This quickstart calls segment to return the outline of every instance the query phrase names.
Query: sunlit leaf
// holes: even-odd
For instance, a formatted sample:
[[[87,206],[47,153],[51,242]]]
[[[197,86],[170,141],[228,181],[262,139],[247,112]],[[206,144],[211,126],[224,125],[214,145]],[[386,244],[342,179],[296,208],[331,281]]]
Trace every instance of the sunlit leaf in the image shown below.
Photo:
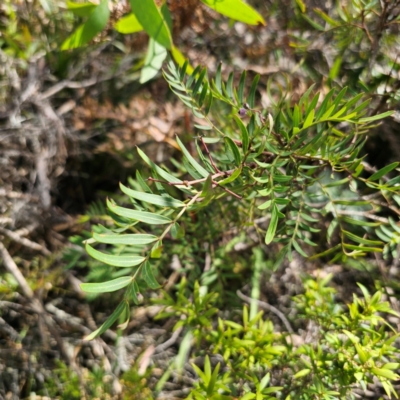
[[[167,56],[167,52],[165,48],[157,42],[154,39],[150,38],[147,51],[146,57],[144,61],[144,65],[141,71],[140,79],[140,83],[144,83],[155,77],[161,69],[163,62]]]
[[[96,4],[90,2],[84,3],[77,3],[67,0],[66,5],[67,5],[67,9],[73,13],[75,15],[81,17],[89,17],[90,15],[97,6]]]
[[[130,0],[131,8],[137,19],[149,36],[166,49],[172,49],[172,40],[170,31],[167,24],[161,12],[156,5],[154,0]]]
[[[235,20],[243,22],[247,24],[254,25],[265,25],[265,21],[261,15],[250,6],[241,0],[202,0],[202,2],[219,13]]]
[[[138,32],[143,30],[142,26],[137,19],[135,15],[136,14],[131,13],[121,18],[114,24],[114,28],[120,33],[125,34],[129,34]]]
[[[82,25],[75,30],[75,32],[66,39],[61,46],[61,50],[65,50],[77,48],[82,46],[86,44],[91,40],[106,27],[110,14],[108,6],[108,0],[101,0],[100,4],[92,11],[87,21]]]

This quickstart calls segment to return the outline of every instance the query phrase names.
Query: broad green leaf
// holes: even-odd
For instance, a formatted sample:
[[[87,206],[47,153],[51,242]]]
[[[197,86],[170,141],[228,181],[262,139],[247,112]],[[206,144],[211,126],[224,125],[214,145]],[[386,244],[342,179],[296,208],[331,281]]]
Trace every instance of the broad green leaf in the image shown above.
[[[85,247],[88,254],[95,259],[104,263],[110,265],[117,267],[124,267],[126,268],[135,266],[141,264],[145,259],[144,257],[133,255],[112,255],[100,252],[92,247],[87,243]]]
[[[171,197],[163,196],[136,191],[129,188],[120,183],[121,191],[130,197],[148,203],[163,207],[170,207],[175,208],[184,207],[185,205],[184,203]]]
[[[137,19],[149,36],[166,49],[172,49],[172,40],[170,31],[168,25],[161,12],[157,7],[154,0],[130,0],[131,8]]]
[[[234,118],[241,132],[242,145],[243,153],[245,153],[248,151],[249,145],[249,135],[246,127],[243,123],[241,119],[235,115],[234,114]]]
[[[85,340],[91,340],[95,338],[103,333],[108,329],[109,329],[122,313],[128,309],[129,311],[129,305],[124,299],[117,307],[107,320],[96,330],[87,336],[86,335]]]
[[[265,21],[261,15],[250,6],[241,0],[202,0],[202,2],[219,13],[235,20],[243,22],[247,24],[254,25],[265,25]]]
[[[66,4],[67,6],[68,11],[70,11],[75,15],[81,17],[89,17],[90,15],[96,7],[98,5],[89,2],[87,3],[77,3],[67,0]]]
[[[172,32],[173,27],[173,23],[171,14],[170,12],[166,1],[164,1],[161,6],[160,9],[161,14],[164,19],[165,23],[166,23],[170,33],[171,32]]]
[[[74,33],[65,40],[61,46],[61,50],[65,50],[77,48],[82,46],[86,44],[91,40],[106,27],[110,14],[108,6],[108,0],[102,0],[98,6],[97,5],[90,15],[88,20],[82,25],[77,28]]]
[[[167,52],[165,48],[157,42],[154,39],[150,38],[147,53],[145,59],[143,68],[141,70],[140,83],[144,83],[148,81],[157,75],[157,74],[161,69],[163,63],[167,55]]]
[[[195,170],[204,178],[208,177],[209,174],[207,170],[200,165],[192,156],[181,141],[179,137],[177,136],[176,135],[176,140],[184,155]]]
[[[368,181],[374,181],[379,179],[384,176],[391,171],[397,167],[400,163],[399,162],[395,162],[393,163],[388,165],[384,167],[369,177]]]
[[[152,271],[150,263],[146,261],[143,266],[141,272],[142,277],[150,288],[152,289],[156,289],[160,288],[160,286],[156,280]]]
[[[270,244],[274,238],[278,223],[279,216],[279,211],[276,205],[277,204],[273,204],[272,212],[271,215],[271,219],[268,228],[265,238],[265,242],[266,244]]]
[[[132,277],[128,276],[124,276],[116,279],[105,282],[99,283],[85,283],[79,284],[82,290],[88,293],[100,293],[113,292],[123,288],[129,285],[132,281]]]
[[[136,14],[131,13],[126,16],[125,16],[120,19],[114,24],[114,28],[120,33],[125,34],[129,34],[139,32],[143,30],[142,26],[137,19],[135,15]]]
[[[148,234],[99,234],[94,232],[93,237],[96,241],[100,243],[113,244],[136,245],[136,246],[145,245],[154,242],[158,239],[157,236],[152,235]]]
[[[134,210],[118,206],[107,199],[107,205],[110,210],[114,213],[118,215],[126,218],[135,220],[149,224],[158,225],[167,224],[173,222],[169,218],[162,215],[157,214],[148,212]]]
[[[237,146],[230,137],[225,136],[224,139],[231,151],[233,155],[236,165],[239,166],[241,162],[241,158],[239,150]]]

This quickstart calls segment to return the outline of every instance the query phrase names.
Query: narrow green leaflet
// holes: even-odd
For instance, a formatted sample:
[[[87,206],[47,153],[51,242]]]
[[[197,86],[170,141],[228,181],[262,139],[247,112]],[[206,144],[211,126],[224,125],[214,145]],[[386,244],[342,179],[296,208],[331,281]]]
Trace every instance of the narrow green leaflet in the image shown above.
[[[363,244],[371,246],[380,246],[384,244],[380,241],[369,240],[358,236],[350,232],[343,230],[342,229],[342,233],[347,237],[353,241],[357,243]]]
[[[265,21],[261,15],[250,6],[241,0],[202,0],[202,2],[219,13],[235,20],[243,22],[247,24],[254,25],[265,25]]]
[[[226,143],[230,149],[233,155],[235,162],[237,166],[241,163],[241,158],[239,150],[237,146],[230,137],[225,136],[224,139]]]
[[[205,178],[209,175],[208,171],[201,166],[192,156],[181,141],[179,137],[177,136],[176,135],[176,140],[183,153],[189,162],[196,171],[204,178]]]
[[[184,207],[185,205],[184,203],[171,197],[156,195],[133,190],[127,187],[120,183],[120,187],[121,191],[130,197],[148,203],[163,207],[170,207],[175,208]]]
[[[130,0],[131,8],[137,19],[149,36],[152,38],[162,46],[168,49],[172,49],[172,40],[170,31],[167,23],[163,17],[160,11],[155,4],[154,0]]]
[[[249,135],[246,127],[240,118],[235,115],[234,114],[234,118],[241,132],[241,136],[242,142],[243,153],[245,153],[248,151],[249,145]]]
[[[92,247],[87,243],[85,247],[88,254],[95,259],[104,263],[110,265],[117,267],[124,267],[126,268],[136,266],[142,263],[145,259],[144,257],[133,255],[112,255],[100,252]]]
[[[152,38],[150,38],[147,53],[145,59],[143,68],[141,70],[140,83],[144,83],[148,81],[157,75],[157,74],[161,69],[163,62],[167,56],[167,52],[165,47],[161,45]]]
[[[254,79],[251,86],[247,100],[250,107],[253,108],[255,107],[255,96],[258,83],[260,79],[260,75],[258,74],[257,74]]]
[[[159,167],[149,159],[145,153],[139,148],[137,148],[138,153],[140,156],[146,163],[148,165],[162,178],[166,180],[167,182],[175,184],[174,186],[178,188],[184,192],[189,194],[193,194],[193,193],[187,186],[183,184],[183,181],[170,174],[161,168]],[[180,182],[183,185],[179,185]],[[177,182],[178,184],[177,186],[176,184]]]
[[[305,121],[302,129],[305,129],[312,125],[312,124],[314,120],[315,111],[313,108],[308,115]]]
[[[106,27],[110,14],[108,6],[108,0],[101,0],[100,4],[93,10],[88,19],[85,23],[77,28],[74,33],[67,38],[63,43],[60,50],[65,50],[77,48],[85,45]]]
[[[268,228],[265,238],[265,242],[266,244],[270,244],[274,238],[278,223],[279,216],[279,211],[275,203],[274,202],[272,210],[271,217],[271,219]]]
[[[242,169],[242,168],[238,167],[240,168],[235,169],[233,173],[231,175],[224,179],[218,182],[219,185],[223,186],[234,181],[235,180],[241,175]]]
[[[114,28],[120,33],[125,34],[129,34],[138,32],[143,30],[143,26],[138,22],[136,15],[132,13],[125,16],[120,19],[115,23]]]
[[[241,75],[241,76],[238,89],[238,95],[239,103],[242,104],[244,103],[244,92],[246,77],[246,70],[244,70]]]
[[[150,263],[147,261],[146,261],[143,266],[142,271],[141,269],[141,274],[143,278],[147,284],[151,289],[156,289],[160,288],[160,286],[156,280],[153,274]]]
[[[393,111],[387,111],[387,112],[379,114],[374,116],[363,118],[362,117],[359,121],[359,123],[365,123],[374,121],[385,118],[393,114]]]
[[[124,311],[125,311],[126,313],[127,307],[129,311],[129,305],[124,299],[117,307],[107,320],[96,330],[87,336],[86,335],[85,340],[91,340],[95,338],[103,333],[113,325],[113,324]]]
[[[127,286],[132,281],[132,277],[128,276],[124,276],[110,281],[99,283],[85,283],[79,284],[82,290],[88,293],[100,293],[113,292],[123,288]]]
[[[384,167],[369,177],[368,181],[373,181],[377,180],[385,175],[397,167],[400,163],[399,162],[395,162],[393,163],[388,165]]]
[[[177,64],[181,67],[183,67],[183,66],[187,60],[185,57],[178,48],[173,45],[171,49],[171,52],[172,56]],[[193,73],[194,69],[190,64],[187,64],[186,71],[185,69],[186,74],[190,75]]]
[[[114,213],[118,215],[126,218],[135,220],[149,224],[158,225],[167,224],[173,222],[169,218],[164,216],[152,213],[141,211],[134,210],[118,206],[107,199],[107,205],[110,210]]]
[[[77,3],[67,0],[66,5],[67,5],[67,9],[70,11],[75,15],[81,17],[89,17],[90,15],[96,7],[96,4],[90,3],[91,2],[85,3]]]
[[[113,244],[133,245],[137,246],[149,244],[156,241],[158,239],[157,236],[152,235],[148,234],[101,234],[93,233],[93,237],[98,243]]]

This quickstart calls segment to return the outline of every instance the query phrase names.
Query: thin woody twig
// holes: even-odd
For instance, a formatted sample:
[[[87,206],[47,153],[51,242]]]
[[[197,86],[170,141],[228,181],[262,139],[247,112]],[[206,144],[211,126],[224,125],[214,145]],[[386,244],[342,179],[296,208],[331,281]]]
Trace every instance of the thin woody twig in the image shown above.
[[[2,234],[8,237],[12,240],[20,244],[33,250],[39,251],[43,253],[45,255],[49,255],[51,254],[49,250],[43,246],[28,239],[20,236],[15,232],[8,230],[4,228],[0,227],[0,234]]]
[[[34,294],[28,283],[9,253],[1,241],[0,244],[0,254],[2,257],[5,268],[13,275],[21,289],[23,293],[27,298],[32,299],[34,298]]]
[[[223,172],[221,171],[211,176],[212,183],[215,188],[217,186],[222,189],[228,193],[239,199],[243,199],[241,198],[243,197],[226,188],[220,185],[218,181],[215,181],[216,178],[230,175],[235,171],[233,170]],[[172,186],[176,186],[180,185],[191,186],[195,184],[205,182],[208,178],[209,177],[190,181],[176,182],[169,182],[149,177],[148,180],[154,182],[158,182]]]
[[[203,137],[200,136],[200,139],[203,145],[211,163],[214,169],[217,173],[221,173],[223,171],[220,171],[216,165],[213,160],[206,144],[204,141]]]

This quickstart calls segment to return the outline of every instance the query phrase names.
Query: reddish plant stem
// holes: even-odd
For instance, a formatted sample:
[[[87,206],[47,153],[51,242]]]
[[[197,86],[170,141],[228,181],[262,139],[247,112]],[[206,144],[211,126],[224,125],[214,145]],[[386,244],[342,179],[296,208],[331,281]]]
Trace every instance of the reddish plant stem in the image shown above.
[[[203,145],[211,163],[211,164],[216,172],[218,173],[222,173],[221,172],[216,165],[213,160],[206,144],[203,139],[204,138],[200,136],[200,139]]]

